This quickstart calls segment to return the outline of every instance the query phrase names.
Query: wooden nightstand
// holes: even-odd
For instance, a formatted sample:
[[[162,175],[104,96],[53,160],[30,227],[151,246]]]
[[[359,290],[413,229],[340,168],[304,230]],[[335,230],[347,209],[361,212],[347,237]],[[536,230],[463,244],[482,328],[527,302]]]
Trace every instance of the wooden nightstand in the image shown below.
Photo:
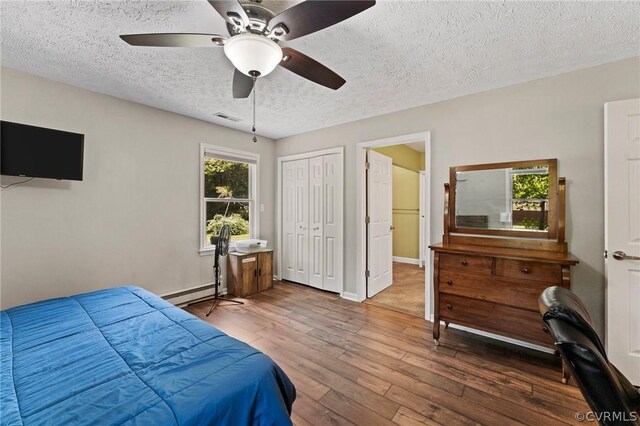
[[[232,294],[239,297],[244,297],[272,288],[273,284],[273,250],[269,249],[265,249],[248,253],[235,252],[229,253],[228,260],[228,293]]]

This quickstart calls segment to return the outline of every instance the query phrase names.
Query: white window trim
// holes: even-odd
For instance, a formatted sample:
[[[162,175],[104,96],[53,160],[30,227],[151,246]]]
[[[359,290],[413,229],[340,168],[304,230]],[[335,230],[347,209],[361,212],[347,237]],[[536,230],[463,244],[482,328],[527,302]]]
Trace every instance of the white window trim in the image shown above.
[[[258,179],[260,167],[260,155],[256,153],[202,143],[200,145],[200,164],[199,169],[200,189],[199,193],[200,213],[199,227],[200,243],[199,253],[202,255],[212,255],[215,250],[214,246],[207,245],[205,228],[206,214],[206,204],[204,194],[204,160],[206,155],[213,156],[217,155],[226,156],[233,156],[250,161],[255,162],[255,173],[250,173],[249,186],[249,194],[254,193],[253,201],[250,205],[250,216],[252,219],[250,225],[250,234],[251,238],[257,238],[259,235],[259,190]],[[235,248],[235,244],[231,243],[229,248]]]

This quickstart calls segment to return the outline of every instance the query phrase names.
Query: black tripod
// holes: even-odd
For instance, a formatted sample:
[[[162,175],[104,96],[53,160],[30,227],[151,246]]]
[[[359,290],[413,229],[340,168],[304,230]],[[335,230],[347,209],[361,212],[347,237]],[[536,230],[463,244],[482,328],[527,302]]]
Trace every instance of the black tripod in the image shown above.
[[[243,304],[245,302],[228,299],[221,295],[219,295],[220,275],[220,257],[228,254],[230,227],[227,225],[223,225],[218,236],[211,236],[211,243],[215,245],[214,264],[213,268],[214,272],[214,296],[211,304],[206,316],[208,317],[212,311],[217,306],[219,302],[228,302],[236,304]]]

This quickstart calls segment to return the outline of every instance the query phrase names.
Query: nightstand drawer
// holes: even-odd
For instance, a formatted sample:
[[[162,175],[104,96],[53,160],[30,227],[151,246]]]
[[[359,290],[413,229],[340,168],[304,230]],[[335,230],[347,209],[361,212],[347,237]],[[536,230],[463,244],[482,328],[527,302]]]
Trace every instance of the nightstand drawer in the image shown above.
[[[453,271],[441,270],[439,280],[439,292],[444,293],[493,302],[538,312],[537,300],[542,291],[550,285],[547,283],[534,281],[505,279],[499,279],[495,277],[481,276]]]
[[[560,284],[562,281],[562,272],[561,265],[557,264],[522,260],[504,259],[498,258],[496,261],[496,275],[500,276],[517,278],[530,280],[543,281],[549,284]]]
[[[441,269],[465,272],[481,275],[491,275],[492,269],[493,259],[488,257],[474,256],[445,253],[441,253],[439,263]]]

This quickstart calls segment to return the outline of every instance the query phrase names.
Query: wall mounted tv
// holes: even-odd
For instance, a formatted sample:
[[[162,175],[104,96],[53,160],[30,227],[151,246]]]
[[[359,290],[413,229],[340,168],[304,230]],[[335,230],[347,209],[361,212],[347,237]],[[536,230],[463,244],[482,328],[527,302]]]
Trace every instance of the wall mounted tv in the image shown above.
[[[5,175],[56,179],[61,180],[76,180],[81,181],[83,177],[83,161],[84,135],[80,134],[5,121],[0,121],[0,174]]]

